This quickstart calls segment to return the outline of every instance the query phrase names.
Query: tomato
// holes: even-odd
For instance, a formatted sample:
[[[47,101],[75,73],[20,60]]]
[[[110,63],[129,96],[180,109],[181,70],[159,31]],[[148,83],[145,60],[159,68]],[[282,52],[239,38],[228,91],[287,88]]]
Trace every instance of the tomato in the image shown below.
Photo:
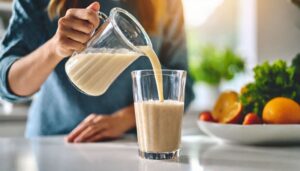
[[[263,123],[262,120],[257,114],[253,113],[248,113],[245,117],[243,123],[243,125],[250,125],[257,124],[261,124]]]
[[[203,111],[205,112],[200,112],[199,116],[199,120],[201,121],[214,122],[215,122],[214,118],[212,117],[212,113],[209,111]]]

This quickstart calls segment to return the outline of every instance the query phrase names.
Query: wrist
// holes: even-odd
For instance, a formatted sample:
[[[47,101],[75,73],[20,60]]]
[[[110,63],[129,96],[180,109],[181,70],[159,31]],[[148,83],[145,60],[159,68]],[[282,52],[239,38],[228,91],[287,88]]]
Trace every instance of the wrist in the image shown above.
[[[48,52],[47,59],[48,59],[53,62],[57,64],[64,58],[57,54],[59,53],[56,52],[55,43],[56,45],[54,38],[51,38],[46,44],[45,48],[46,48]]]
[[[128,130],[134,128],[135,128],[136,124],[135,119],[134,106],[132,105],[127,107],[126,107],[122,109],[121,109],[114,114],[113,113],[113,117],[116,117],[121,120],[120,121],[124,127],[124,129]]]

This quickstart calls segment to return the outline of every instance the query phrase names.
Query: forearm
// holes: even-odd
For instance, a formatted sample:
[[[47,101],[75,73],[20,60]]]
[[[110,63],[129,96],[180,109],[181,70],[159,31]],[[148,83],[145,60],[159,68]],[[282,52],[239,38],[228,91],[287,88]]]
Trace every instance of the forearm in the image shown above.
[[[33,52],[26,56],[14,62],[11,66],[9,70],[7,75],[8,88],[15,94],[21,96],[28,96],[38,91],[47,78],[57,65],[64,57],[69,56],[75,51],[79,51],[83,50],[86,46],[86,44],[90,39],[92,35],[91,34],[99,24],[99,18],[97,13],[100,9],[100,3],[95,2],[85,9],[78,9],[73,8],[68,10],[65,16],[61,17],[58,21],[58,25],[57,30],[54,36],[47,42],[42,46]],[[6,70],[4,74],[8,72]]]
[[[10,90],[15,94],[21,96],[28,96],[33,94],[38,91],[47,78],[62,58],[58,57],[54,52],[54,45],[51,39],[40,47],[28,55],[15,62],[11,67],[8,73],[8,82]]]

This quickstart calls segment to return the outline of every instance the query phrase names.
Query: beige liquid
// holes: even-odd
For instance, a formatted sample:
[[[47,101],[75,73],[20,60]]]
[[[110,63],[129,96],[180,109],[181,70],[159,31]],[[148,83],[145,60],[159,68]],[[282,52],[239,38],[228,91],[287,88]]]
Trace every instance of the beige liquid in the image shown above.
[[[66,72],[71,81],[82,91],[89,95],[96,96],[102,95],[109,87],[116,78],[134,61],[138,58],[141,54],[130,51],[123,49],[117,51],[109,50],[102,50],[103,52],[93,53],[79,54],[74,56],[69,59],[66,65]],[[155,76],[159,98],[160,101],[163,101],[163,84],[161,66],[158,58],[156,54],[151,47],[145,46],[141,46],[137,48],[139,48],[149,59],[151,63]]]
[[[137,128],[138,138],[139,147],[141,151],[146,152],[171,152],[179,149],[180,144],[181,132],[181,127],[182,117],[184,110],[184,103],[178,101],[166,100],[163,102],[157,101],[153,101],[135,102],[135,111]]]
[[[139,48],[149,59],[151,63],[155,76],[156,83],[159,99],[159,101],[163,102],[164,101],[163,90],[163,82],[161,66],[160,62],[158,58],[158,57],[155,52],[151,47],[147,46],[140,46]]]
[[[96,96],[102,95],[109,87],[116,78],[135,60],[141,55],[133,52],[128,52],[124,53],[116,52],[113,53],[109,52],[104,52],[102,53],[95,53],[79,54],[70,58],[66,65],[66,72],[71,81],[82,91],[89,95]]]

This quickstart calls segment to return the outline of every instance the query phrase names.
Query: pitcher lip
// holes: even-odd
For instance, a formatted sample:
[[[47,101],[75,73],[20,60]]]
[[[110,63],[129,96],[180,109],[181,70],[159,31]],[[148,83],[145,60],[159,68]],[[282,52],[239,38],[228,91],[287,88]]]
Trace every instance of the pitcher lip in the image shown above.
[[[150,39],[148,35],[142,26],[134,16],[125,10],[121,8],[116,7],[111,10],[110,15],[112,20],[111,21],[113,26],[120,36],[128,46],[130,46],[132,49],[136,51],[144,54],[140,49],[135,46],[132,42],[127,39],[127,38],[123,33],[117,24],[115,18],[115,16],[118,12],[126,14],[134,23],[138,26],[142,33],[144,35],[147,42],[147,45],[152,47],[152,44]]]

